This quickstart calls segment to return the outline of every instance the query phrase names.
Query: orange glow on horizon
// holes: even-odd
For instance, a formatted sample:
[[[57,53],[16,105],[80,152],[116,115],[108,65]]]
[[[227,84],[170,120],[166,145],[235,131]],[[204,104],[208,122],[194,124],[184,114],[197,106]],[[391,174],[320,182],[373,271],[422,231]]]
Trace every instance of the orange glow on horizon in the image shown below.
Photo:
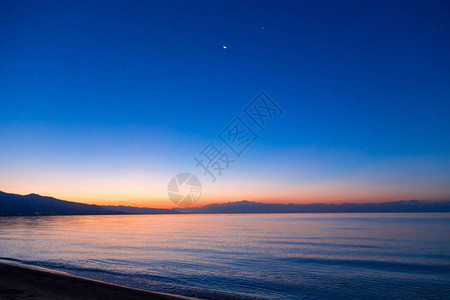
[[[298,190],[294,192],[290,191],[283,193],[273,193],[264,195],[253,193],[229,193],[228,195],[217,193],[205,193],[196,204],[195,206],[199,207],[215,203],[220,203],[235,202],[244,200],[257,202],[287,204],[291,203],[298,204],[311,204],[316,203],[333,204],[337,204],[345,202],[356,203],[373,203],[415,199],[420,200],[440,200],[438,199],[424,199],[418,194],[414,195],[407,193],[403,193],[396,191],[386,191],[375,194],[369,189],[354,190],[350,192],[329,187],[320,189],[310,187]],[[52,194],[44,191],[38,192],[34,191],[22,190],[11,191],[2,189],[4,192],[20,194],[24,195],[32,193],[36,193],[42,196],[47,196],[56,198],[62,200],[88,204],[117,206],[121,205],[145,208],[157,208],[168,209],[176,207],[169,199],[167,195],[133,194],[127,195],[123,194],[107,195],[102,196],[101,194],[95,193],[90,196],[86,193],[73,193],[73,194],[62,192]],[[240,196],[236,194],[246,195],[248,196]]]

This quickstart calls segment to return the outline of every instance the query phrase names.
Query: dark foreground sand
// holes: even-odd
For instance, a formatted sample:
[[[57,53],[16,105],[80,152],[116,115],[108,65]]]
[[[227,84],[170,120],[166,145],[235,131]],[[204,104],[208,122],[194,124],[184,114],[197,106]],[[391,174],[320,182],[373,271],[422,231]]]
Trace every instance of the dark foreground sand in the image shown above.
[[[19,264],[4,262],[0,262],[0,299],[25,299],[29,300],[36,299],[195,299],[186,297],[162,293],[130,288],[75,276],[62,272],[57,272],[42,268],[24,266]]]

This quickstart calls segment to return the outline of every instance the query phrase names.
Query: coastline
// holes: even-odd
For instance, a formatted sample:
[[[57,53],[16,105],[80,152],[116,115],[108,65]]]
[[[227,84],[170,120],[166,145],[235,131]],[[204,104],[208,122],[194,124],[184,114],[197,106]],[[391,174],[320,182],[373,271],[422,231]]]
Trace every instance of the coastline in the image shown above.
[[[0,260],[0,299],[59,299],[63,300],[82,299],[123,299],[136,300],[140,299],[171,300],[176,300],[199,299],[197,298],[188,297],[166,293],[150,291],[118,285],[74,275],[67,273],[44,268],[25,265],[8,261]]]

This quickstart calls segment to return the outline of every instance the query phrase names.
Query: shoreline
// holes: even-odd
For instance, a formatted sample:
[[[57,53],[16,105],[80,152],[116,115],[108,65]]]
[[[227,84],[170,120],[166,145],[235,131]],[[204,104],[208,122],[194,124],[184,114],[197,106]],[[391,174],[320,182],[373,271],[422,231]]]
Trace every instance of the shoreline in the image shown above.
[[[25,265],[11,261],[0,260],[0,299],[59,299],[63,300],[82,299],[133,299],[178,300],[199,299],[184,296],[160,292],[151,291],[114,284],[70,274],[62,271],[58,271],[40,267]]]
[[[357,212],[359,211],[349,212],[343,212],[220,212],[190,213],[192,212],[186,213],[139,213],[117,214],[59,214],[19,215],[6,215],[0,214],[0,218],[23,217],[51,217],[74,216],[173,216],[181,216],[204,215],[274,215],[278,214],[287,215],[300,214],[307,215],[313,215],[354,214],[399,214],[435,214],[450,215],[450,211],[375,211],[371,212],[369,211],[365,211]]]

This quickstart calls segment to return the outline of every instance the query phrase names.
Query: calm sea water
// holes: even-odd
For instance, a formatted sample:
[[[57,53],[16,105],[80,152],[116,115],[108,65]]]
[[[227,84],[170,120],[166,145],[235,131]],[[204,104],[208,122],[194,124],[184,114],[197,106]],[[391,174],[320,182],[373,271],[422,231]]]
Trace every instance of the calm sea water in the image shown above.
[[[219,299],[230,298],[322,299],[327,298],[416,298],[445,299],[450,297],[450,214],[249,214],[245,215],[167,215],[89,216],[0,217],[0,256],[19,260],[23,263],[45,267],[122,285],[193,296]]]

